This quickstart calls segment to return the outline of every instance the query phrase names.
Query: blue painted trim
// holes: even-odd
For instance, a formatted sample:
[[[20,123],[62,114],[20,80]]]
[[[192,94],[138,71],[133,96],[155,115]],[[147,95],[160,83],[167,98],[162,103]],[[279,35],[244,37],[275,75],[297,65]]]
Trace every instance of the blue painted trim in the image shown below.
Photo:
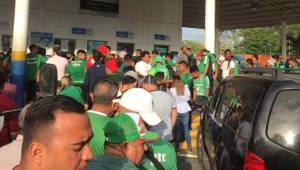
[[[14,75],[24,75],[25,69],[25,61],[12,61],[12,65],[11,74]]]

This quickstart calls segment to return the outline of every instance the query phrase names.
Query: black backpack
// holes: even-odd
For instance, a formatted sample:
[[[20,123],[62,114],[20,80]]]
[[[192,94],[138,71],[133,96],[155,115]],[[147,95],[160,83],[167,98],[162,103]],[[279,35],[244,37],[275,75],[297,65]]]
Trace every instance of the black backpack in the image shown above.
[[[191,54],[192,55],[188,55],[188,64],[189,68],[191,68],[196,65],[197,65],[197,61],[195,57]]]
[[[207,75],[210,80],[213,79],[214,73],[212,59],[211,60],[212,55],[213,54],[209,55],[208,56],[208,65],[209,63],[208,68]]]

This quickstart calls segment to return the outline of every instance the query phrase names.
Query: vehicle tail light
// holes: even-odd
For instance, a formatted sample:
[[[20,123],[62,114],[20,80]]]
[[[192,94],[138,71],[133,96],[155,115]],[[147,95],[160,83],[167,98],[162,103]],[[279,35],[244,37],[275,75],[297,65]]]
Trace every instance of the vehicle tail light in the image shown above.
[[[249,151],[246,151],[244,162],[244,170],[265,170],[265,165],[264,160],[260,158],[260,157]]]

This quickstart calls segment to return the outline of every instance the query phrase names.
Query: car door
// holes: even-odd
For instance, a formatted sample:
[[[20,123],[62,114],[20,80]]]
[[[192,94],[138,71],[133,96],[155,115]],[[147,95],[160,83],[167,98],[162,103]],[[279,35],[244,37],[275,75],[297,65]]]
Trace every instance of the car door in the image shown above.
[[[210,109],[208,113],[204,113],[203,119],[201,123],[202,128],[203,142],[204,147],[207,155],[211,164],[212,164],[212,169],[216,168],[215,155],[214,147],[216,139],[215,140],[216,132],[217,127],[218,127],[214,121],[214,116],[219,107],[218,107],[221,100],[226,86],[226,82],[224,82],[216,89],[215,94],[212,99],[210,105]]]

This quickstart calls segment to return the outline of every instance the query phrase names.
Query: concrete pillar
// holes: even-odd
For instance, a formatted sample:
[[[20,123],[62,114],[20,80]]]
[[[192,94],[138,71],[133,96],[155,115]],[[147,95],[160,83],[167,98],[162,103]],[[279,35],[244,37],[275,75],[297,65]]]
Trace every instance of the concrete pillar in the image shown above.
[[[285,21],[284,20],[281,24],[281,30],[282,28],[281,33],[281,46],[282,50],[281,54],[282,56],[286,56],[287,54],[287,26]]]
[[[216,25],[216,0],[205,0],[205,48],[210,51],[210,52],[215,53],[215,47]]]
[[[26,56],[27,38],[28,26],[29,8],[30,0],[15,0],[15,5],[14,24],[13,33],[12,54],[12,81],[17,87],[17,106],[18,108],[23,107],[24,103],[23,93],[24,91],[24,80],[25,64]]]
[[[220,45],[219,32],[220,32],[218,27],[217,29],[216,27],[215,45],[215,54],[217,58],[218,59],[220,55]]]

